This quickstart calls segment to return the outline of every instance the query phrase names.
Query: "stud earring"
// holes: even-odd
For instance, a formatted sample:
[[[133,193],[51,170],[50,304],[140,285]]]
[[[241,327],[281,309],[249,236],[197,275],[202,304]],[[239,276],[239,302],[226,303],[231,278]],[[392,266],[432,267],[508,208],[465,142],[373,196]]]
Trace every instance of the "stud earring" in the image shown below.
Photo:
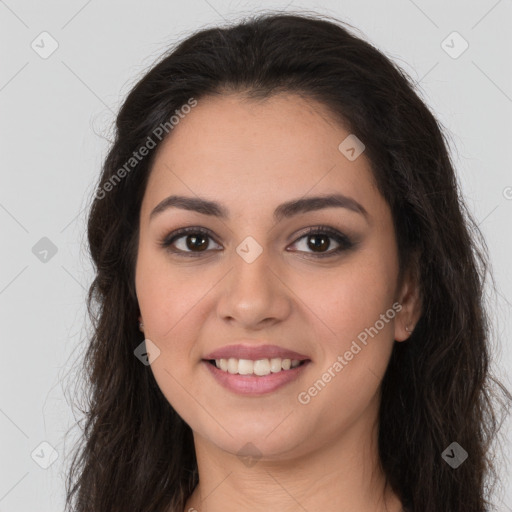
[[[144,327],[143,323],[139,321],[139,329],[142,333],[143,331],[143,327]]]
[[[410,326],[406,326],[405,329],[409,334],[413,332],[412,331],[409,327]]]

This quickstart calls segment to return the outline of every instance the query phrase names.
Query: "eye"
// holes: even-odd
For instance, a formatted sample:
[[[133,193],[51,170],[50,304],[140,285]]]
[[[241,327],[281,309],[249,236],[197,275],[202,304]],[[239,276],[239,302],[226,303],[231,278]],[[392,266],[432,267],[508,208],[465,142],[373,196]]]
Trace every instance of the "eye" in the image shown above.
[[[172,233],[162,241],[160,243],[161,246],[174,253],[187,256],[199,256],[204,252],[208,250],[209,242],[213,238],[209,230],[199,227],[186,227],[178,230]]]
[[[355,244],[345,235],[338,231],[328,226],[318,226],[307,230],[301,237],[294,242],[294,245],[300,245],[300,241],[304,239],[308,240],[302,245],[307,249],[312,249],[309,254],[319,258],[337,255],[338,254],[345,250],[351,249]],[[332,246],[331,239],[332,239],[339,245],[330,251],[325,251]],[[306,250],[301,250],[298,252],[309,252]]]

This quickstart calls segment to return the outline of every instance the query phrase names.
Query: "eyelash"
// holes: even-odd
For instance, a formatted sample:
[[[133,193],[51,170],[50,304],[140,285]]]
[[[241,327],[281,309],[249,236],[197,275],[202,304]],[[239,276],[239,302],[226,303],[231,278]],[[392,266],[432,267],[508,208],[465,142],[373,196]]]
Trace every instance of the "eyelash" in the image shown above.
[[[309,229],[293,242],[293,245],[303,238],[313,235],[327,235],[340,245],[339,247],[324,253],[319,253],[309,252],[305,254],[318,258],[333,257],[344,251],[348,250],[354,247],[355,243],[350,238],[336,230],[328,226],[318,226]],[[193,251],[184,251],[170,248],[174,242],[185,235],[194,234],[200,234],[215,240],[210,231],[204,228],[198,227],[182,228],[171,233],[159,242],[160,246],[174,254],[186,257],[198,257],[209,250],[195,252]]]

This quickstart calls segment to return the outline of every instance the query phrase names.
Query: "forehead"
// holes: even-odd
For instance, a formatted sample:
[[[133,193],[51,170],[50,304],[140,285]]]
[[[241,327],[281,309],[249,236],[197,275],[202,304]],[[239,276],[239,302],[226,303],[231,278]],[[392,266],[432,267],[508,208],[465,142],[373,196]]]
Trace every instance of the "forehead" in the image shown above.
[[[349,130],[336,121],[324,105],[295,94],[279,94],[264,100],[251,100],[240,95],[231,94],[200,99],[190,112],[182,117],[159,148],[151,170],[143,206],[147,210],[172,192],[214,198],[224,203],[237,204],[240,208],[271,201],[277,203],[289,197],[299,197],[309,193],[330,193],[334,191],[359,197],[359,201],[370,200],[377,194],[369,163],[364,153],[351,162],[339,149],[339,145],[351,135]]]

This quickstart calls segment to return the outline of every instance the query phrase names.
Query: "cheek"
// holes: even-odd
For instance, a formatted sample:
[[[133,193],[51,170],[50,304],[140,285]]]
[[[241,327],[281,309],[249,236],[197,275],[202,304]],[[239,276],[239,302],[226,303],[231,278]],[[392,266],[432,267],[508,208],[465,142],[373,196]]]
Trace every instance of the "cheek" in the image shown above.
[[[342,265],[330,274],[318,279],[318,274],[314,282],[302,281],[300,295],[307,298],[307,306],[312,313],[310,320],[315,326],[314,331],[316,335],[315,344],[318,348],[318,367],[303,388],[302,400],[311,400],[312,409],[317,408],[335,424],[343,417],[347,421],[361,413],[375,395],[386,370],[394,343],[394,318],[397,312],[393,306],[397,270],[392,251],[388,251],[388,257],[380,257],[381,251],[369,250],[359,254],[352,262]],[[340,407],[345,411],[339,417]]]
[[[308,307],[314,312],[309,319],[315,326],[314,331],[316,335],[315,343],[318,348],[318,363],[301,390],[302,394],[299,398],[300,404],[308,404],[304,409],[334,427],[352,422],[364,411],[375,397],[387,367],[394,343],[393,339],[395,310],[393,306],[393,286],[383,276],[393,277],[393,271],[383,275],[381,267],[377,265],[372,270],[367,266],[338,272],[328,279],[317,281],[315,286],[307,285],[302,289],[303,296],[308,297]]]
[[[396,279],[396,272],[392,261],[372,257],[369,253],[367,257],[359,257],[349,264],[341,266],[332,272],[311,276],[311,280],[299,277],[293,289],[300,289],[299,295],[305,298],[304,302],[313,315],[312,319],[319,327],[318,332],[320,339],[324,339],[327,346],[341,350],[367,328],[373,326],[387,310],[392,307],[394,296],[394,286]],[[392,336],[392,320],[383,326],[379,325],[382,337]]]
[[[187,316],[201,310],[200,303],[202,298],[212,286],[207,278],[199,279],[193,267],[179,268],[170,264],[164,256],[142,249],[139,254],[136,273],[136,286],[139,305],[144,322],[148,327],[148,334],[161,342],[166,343],[175,338],[176,334],[186,322]]]
[[[144,335],[154,343],[160,351],[159,355],[152,363],[150,368],[159,387],[169,403],[188,421],[197,423],[196,410],[190,407],[190,383],[193,379],[192,361],[197,357],[194,341],[198,338],[202,322],[199,317],[203,314],[203,304],[201,300],[211,286],[203,279],[194,278],[193,270],[185,271],[174,268],[161,255],[142,249],[139,253],[136,271],[136,286],[139,305],[145,325]]]

